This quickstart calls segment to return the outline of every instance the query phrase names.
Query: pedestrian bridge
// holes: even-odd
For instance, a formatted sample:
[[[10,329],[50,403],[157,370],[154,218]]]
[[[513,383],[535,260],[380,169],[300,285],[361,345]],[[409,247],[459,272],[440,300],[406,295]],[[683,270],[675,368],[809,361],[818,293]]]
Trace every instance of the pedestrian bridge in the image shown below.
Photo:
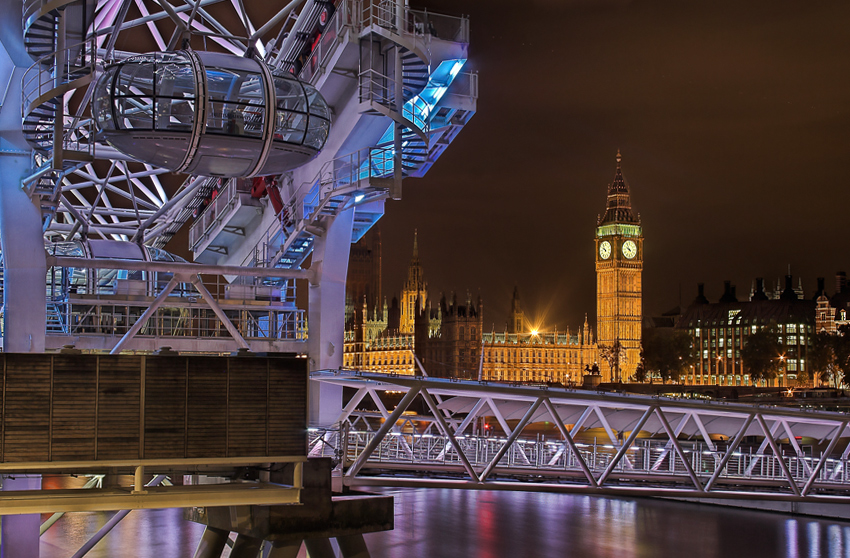
[[[333,427],[310,430],[310,456],[334,456],[345,485],[449,486],[471,488],[537,490],[617,495],[669,496],[678,498],[771,500],[818,503],[843,503],[850,494],[848,417],[842,414],[792,408],[569,389],[343,371],[313,372],[312,380],[356,389]],[[395,409],[387,409],[380,392],[404,394]],[[355,411],[365,398],[371,398],[379,412]],[[554,423],[556,436],[541,434],[541,423]],[[483,416],[495,425],[492,430],[479,428]]]

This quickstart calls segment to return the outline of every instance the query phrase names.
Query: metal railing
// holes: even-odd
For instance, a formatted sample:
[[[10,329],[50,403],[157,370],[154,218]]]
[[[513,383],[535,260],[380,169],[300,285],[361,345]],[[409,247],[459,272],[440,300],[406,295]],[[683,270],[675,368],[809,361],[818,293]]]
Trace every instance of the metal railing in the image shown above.
[[[340,3],[338,8],[331,20],[326,27],[320,40],[301,70],[300,79],[315,85],[315,78],[323,74],[329,59],[342,42],[346,28],[353,28],[352,13],[353,1],[345,1]]]
[[[400,465],[407,469],[412,465],[423,471],[444,471],[447,465],[461,472],[463,466],[458,452],[447,438],[439,434],[408,432],[391,432],[382,440],[367,462],[369,466],[390,469]],[[583,469],[565,441],[539,438],[515,440],[498,462],[496,473],[520,477],[541,475],[584,478]],[[664,440],[644,440],[636,442],[629,450],[626,459],[620,461],[613,469],[621,479],[648,480],[670,483],[680,480],[689,484],[687,466]],[[721,483],[745,485],[783,484],[787,481],[778,458],[771,453],[759,453],[751,448],[734,450],[717,479]],[[826,460],[814,482],[823,487],[850,492],[850,459],[821,456],[782,455],[782,460],[796,482],[801,485],[807,482],[821,460]],[[348,438],[343,440],[338,429],[310,429],[309,442],[314,454],[354,462],[375,437],[376,432],[345,429]],[[506,442],[507,438],[484,436],[457,436],[456,441],[474,468],[484,468],[495,458]],[[726,447],[710,451],[705,444],[698,442],[680,442],[692,470],[703,480],[708,480],[726,455]],[[595,438],[592,443],[575,442],[580,455],[591,471],[601,474],[610,464],[618,450],[614,445],[598,443]],[[346,448],[342,454],[337,448]]]
[[[48,335],[64,335],[76,337],[94,336],[101,337],[120,337],[127,333],[150,305],[150,301],[124,301],[104,299],[91,300],[72,298],[62,303],[52,303],[47,328]],[[280,303],[246,304],[232,304],[225,300],[219,300],[222,310],[246,340],[304,341],[307,337],[306,319],[304,310]],[[201,301],[169,300],[153,314],[135,337],[207,339],[232,337],[212,310]]]
[[[372,69],[361,71],[358,77],[360,102],[373,102],[400,113],[410,123],[407,127],[414,127],[427,132],[430,109],[425,103],[420,104],[408,101],[403,104],[400,111],[396,110],[395,82],[392,78]]]
[[[23,73],[21,84],[22,115],[25,119],[40,104],[58,97],[58,102],[62,102],[62,94],[90,83],[95,76],[96,68],[96,41],[94,37],[88,40],[42,57],[33,64]],[[81,151],[93,156],[95,147],[94,136],[94,124],[91,118],[81,119],[66,114],[63,118],[63,124],[72,124],[63,128],[63,148],[70,150]],[[46,71],[44,66],[49,63],[53,68],[53,73]],[[53,133],[51,128],[38,131],[45,133]],[[56,65],[57,58],[61,63]]]
[[[232,178],[225,182],[222,188],[197,217],[190,227],[189,234],[189,246],[192,251],[197,251],[200,244],[208,238],[212,230],[220,228],[221,224],[226,222],[239,200],[239,194],[251,194],[251,184],[250,179]]]
[[[302,183],[284,204],[284,209],[270,224],[262,235],[262,245],[257,246],[242,263],[243,266],[270,266],[276,263],[276,259],[287,246],[287,241],[316,220],[328,206],[329,201],[336,196],[354,194],[360,187],[363,198],[359,200],[355,199],[355,204],[374,198],[374,193],[381,189],[363,182],[373,178],[388,178],[393,176],[393,150],[381,148],[364,148],[357,151],[326,162],[312,181]]]

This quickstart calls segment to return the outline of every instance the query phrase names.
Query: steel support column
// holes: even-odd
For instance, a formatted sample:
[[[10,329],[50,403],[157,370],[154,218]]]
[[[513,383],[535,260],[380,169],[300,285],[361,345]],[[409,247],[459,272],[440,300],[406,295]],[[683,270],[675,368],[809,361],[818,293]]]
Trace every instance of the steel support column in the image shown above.
[[[3,516],[0,520],[0,558],[39,558],[40,528],[41,515],[37,514],[27,514],[25,515],[11,515]],[[2,491],[41,490],[41,475],[17,475],[13,478],[8,476],[2,479]]]
[[[308,312],[309,333],[308,344],[311,370],[340,369],[343,364],[345,289],[355,208],[351,206],[326,222],[326,233],[314,239],[311,268],[315,274],[308,288],[309,307]],[[309,423],[314,426],[330,426],[342,408],[342,387],[331,383],[310,382],[310,412]]]

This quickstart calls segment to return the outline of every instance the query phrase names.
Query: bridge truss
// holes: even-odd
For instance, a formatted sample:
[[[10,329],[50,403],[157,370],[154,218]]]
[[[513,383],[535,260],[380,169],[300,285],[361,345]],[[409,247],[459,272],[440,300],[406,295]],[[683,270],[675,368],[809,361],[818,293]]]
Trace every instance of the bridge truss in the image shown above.
[[[848,417],[842,414],[789,408],[590,391],[342,371],[315,372],[312,379],[356,390],[333,428],[312,431],[311,454],[336,456],[346,485],[459,486],[467,488],[513,489],[621,495],[645,495],[690,498],[770,500],[844,504],[850,491]],[[379,394],[386,391],[404,393],[396,408],[389,412]],[[502,431],[477,433],[476,421],[490,416]],[[546,422],[554,424],[558,435],[553,438],[530,433]],[[355,411],[367,396],[372,399],[379,413]],[[416,401],[426,411],[420,414],[411,413]]]

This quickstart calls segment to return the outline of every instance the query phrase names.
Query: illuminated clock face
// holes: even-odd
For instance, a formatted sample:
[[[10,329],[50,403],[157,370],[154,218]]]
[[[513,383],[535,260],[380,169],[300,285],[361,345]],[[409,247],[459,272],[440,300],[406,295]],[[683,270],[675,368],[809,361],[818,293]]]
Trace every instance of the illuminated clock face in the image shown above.
[[[623,255],[628,259],[632,259],[636,256],[637,252],[637,247],[634,241],[628,240],[623,244],[622,249]]]
[[[603,241],[599,247],[599,254],[602,259],[608,259],[611,254],[611,244],[607,241]]]

